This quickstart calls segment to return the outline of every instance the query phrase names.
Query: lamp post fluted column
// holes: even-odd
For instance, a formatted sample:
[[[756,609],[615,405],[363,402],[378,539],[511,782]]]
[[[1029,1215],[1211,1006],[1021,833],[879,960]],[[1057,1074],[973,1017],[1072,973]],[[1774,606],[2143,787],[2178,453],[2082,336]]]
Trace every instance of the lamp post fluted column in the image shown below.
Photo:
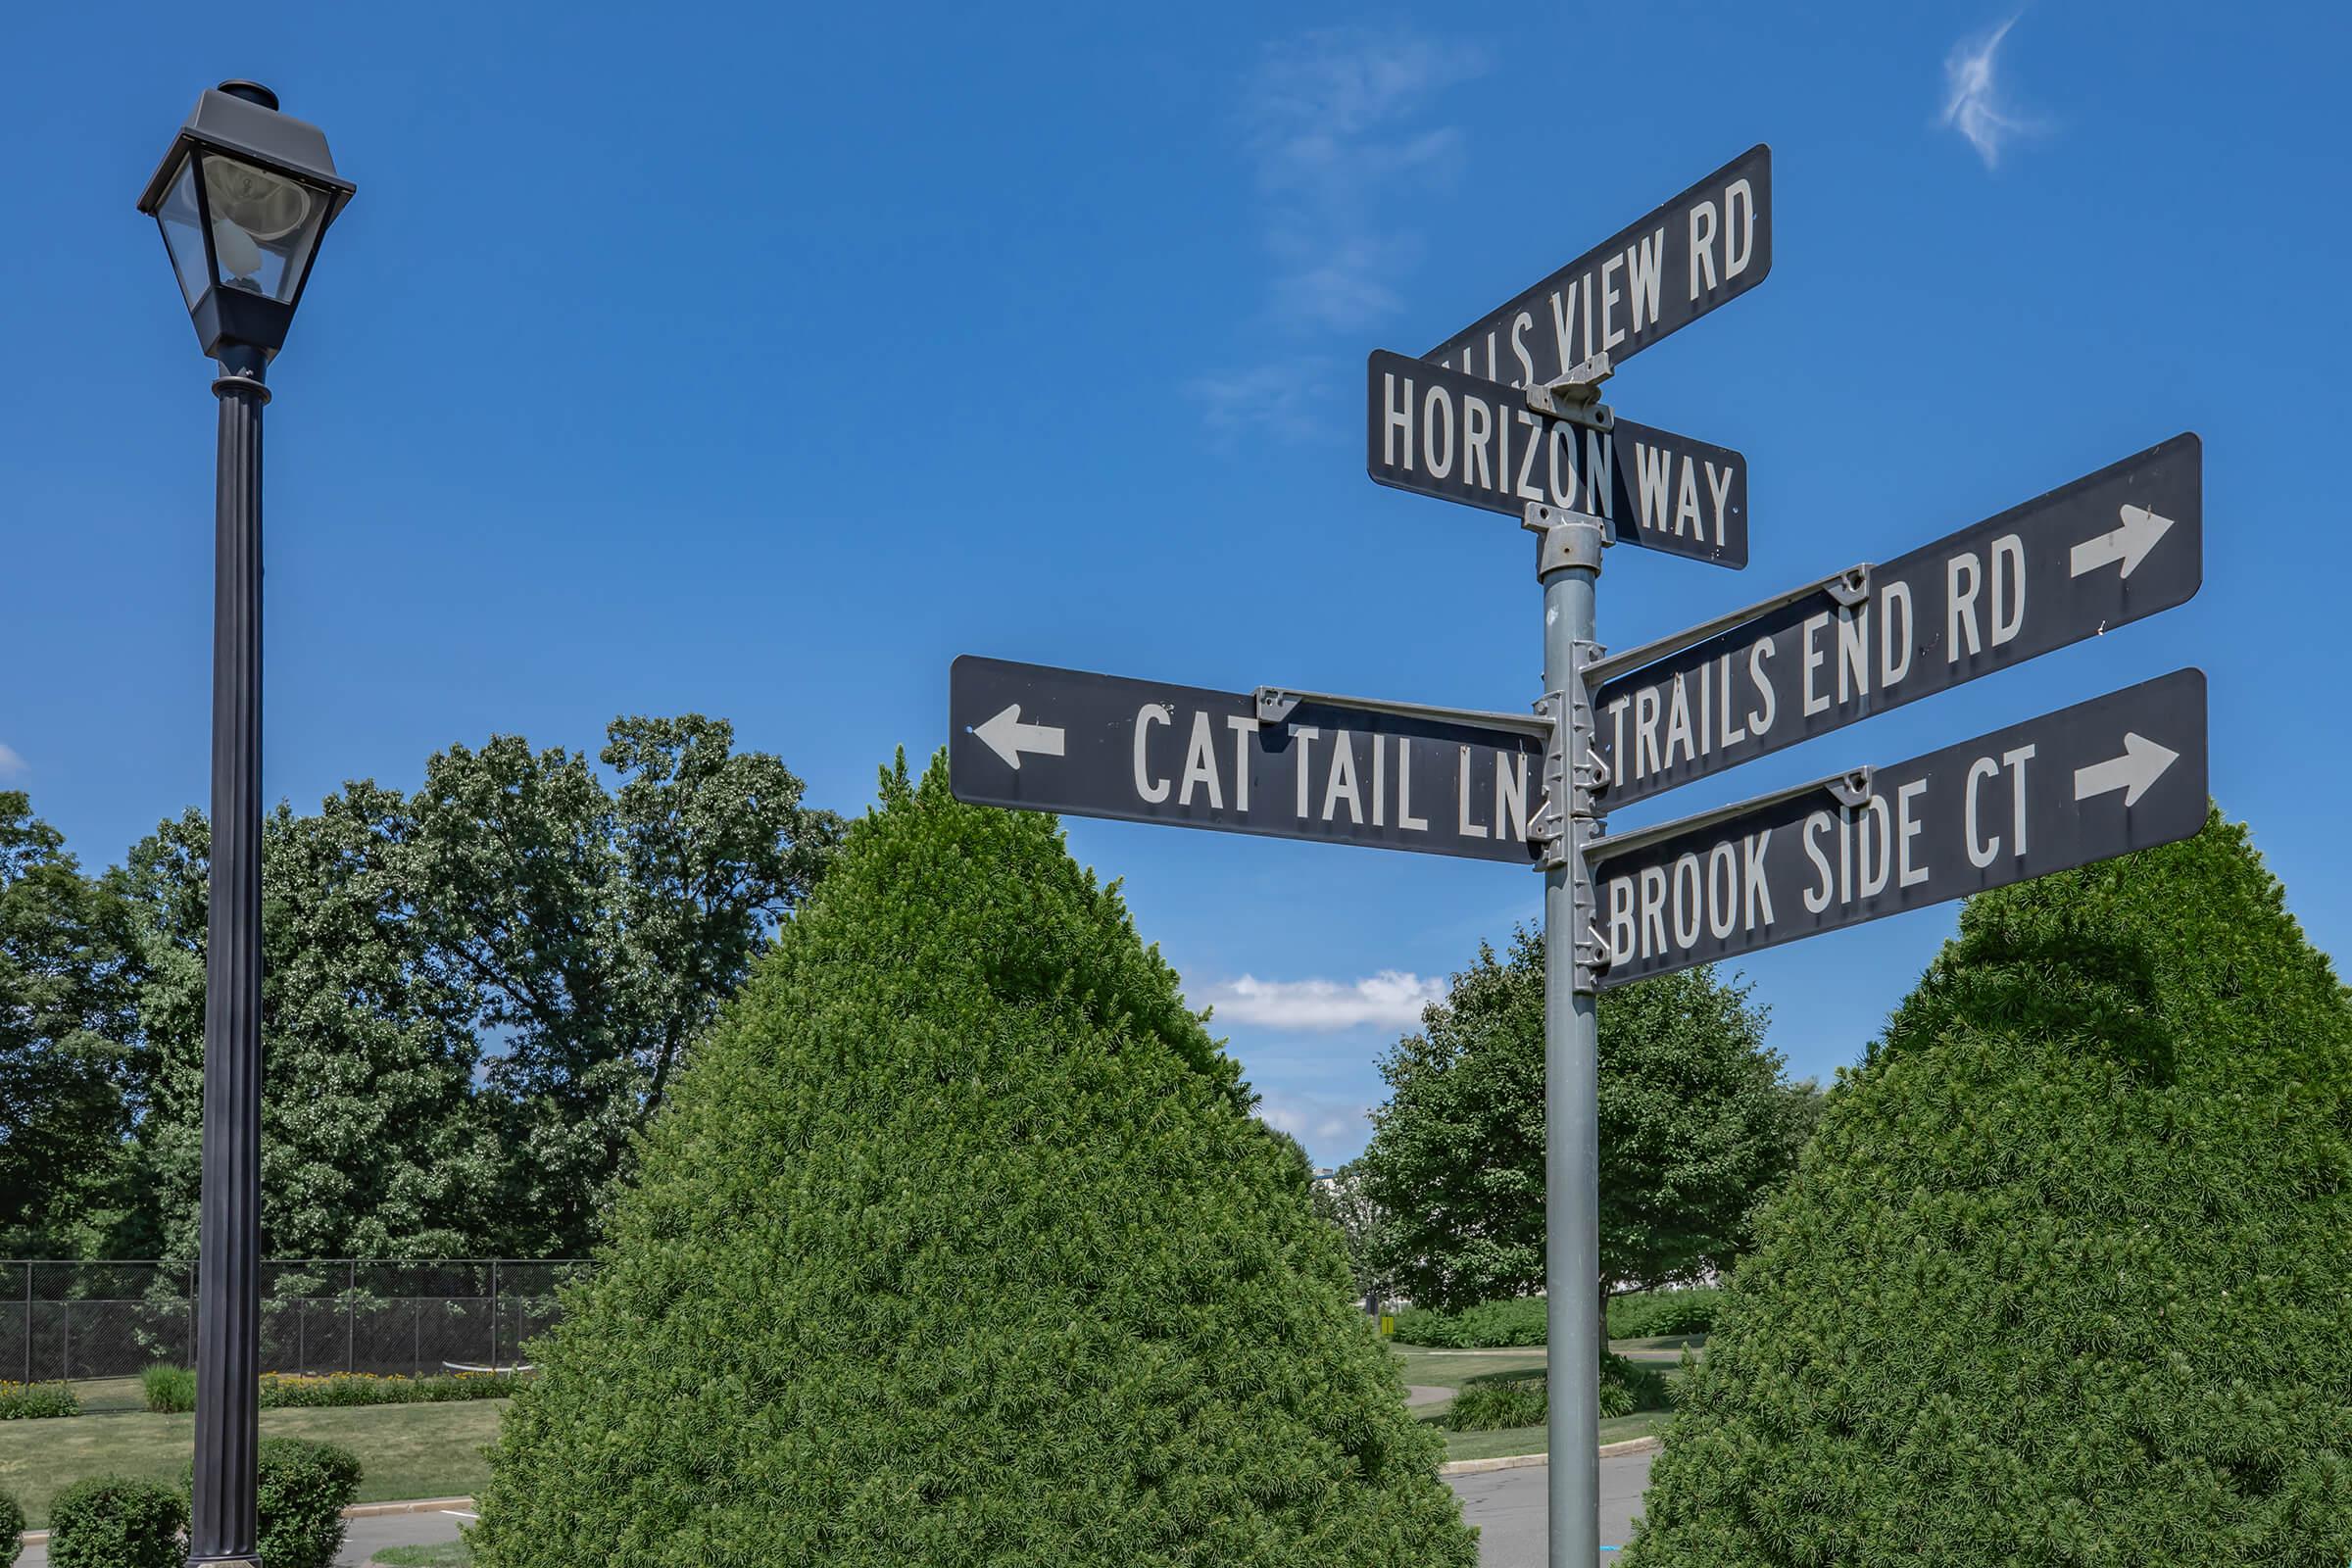
[[[267,365],[283,345],[326,229],[353,194],[317,126],[281,113],[276,95],[260,83],[235,78],[204,92],[138,198],[138,210],[156,220],[202,351],[219,365],[212,768],[200,1224],[195,1337],[198,1379],[188,1564],[258,1565],[258,1448],[262,1105],[262,432]]]
[[[219,400],[211,819],[200,1238],[196,1430],[188,1562],[192,1565],[257,1564],[258,1420],[262,1073],[261,786],[262,664],[262,421],[269,396],[260,350],[226,347],[213,388]]]

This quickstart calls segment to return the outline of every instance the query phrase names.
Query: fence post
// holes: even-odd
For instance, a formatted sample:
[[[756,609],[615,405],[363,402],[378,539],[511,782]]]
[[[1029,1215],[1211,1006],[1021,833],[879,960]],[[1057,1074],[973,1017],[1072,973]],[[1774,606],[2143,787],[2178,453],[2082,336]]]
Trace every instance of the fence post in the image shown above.
[[[491,1262],[490,1286],[491,1294],[491,1344],[490,1372],[495,1376],[498,1372],[500,1344],[498,1334],[500,1293],[499,1262],[494,1258]]]
[[[355,1350],[356,1280],[356,1259],[347,1259],[347,1286],[345,1298],[346,1335],[346,1374],[356,1371]]]
[[[63,1320],[63,1342],[62,1378],[67,1381],[72,1381],[71,1298],[61,1301]]]
[[[24,1265],[24,1382],[29,1385],[32,1381],[33,1353],[33,1294],[32,1263],[28,1260]]]

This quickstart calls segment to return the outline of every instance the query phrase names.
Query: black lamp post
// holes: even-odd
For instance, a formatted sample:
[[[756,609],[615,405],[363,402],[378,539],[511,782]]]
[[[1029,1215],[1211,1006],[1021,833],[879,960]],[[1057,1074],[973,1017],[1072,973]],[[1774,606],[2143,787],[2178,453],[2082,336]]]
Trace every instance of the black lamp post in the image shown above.
[[[256,83],[233,81],[205,92],[139,200],[139,211],[156,217],[204,352],[220,366],[212,389],[219,399],[210,900],[208,921],[197,1365],[198,1387],[189,1564],[257,1564],[261,1081],[261,434],[266,367],[284,341],[322,235],[355,189],[336,172],[319,129],[279,113],[275,96]]]

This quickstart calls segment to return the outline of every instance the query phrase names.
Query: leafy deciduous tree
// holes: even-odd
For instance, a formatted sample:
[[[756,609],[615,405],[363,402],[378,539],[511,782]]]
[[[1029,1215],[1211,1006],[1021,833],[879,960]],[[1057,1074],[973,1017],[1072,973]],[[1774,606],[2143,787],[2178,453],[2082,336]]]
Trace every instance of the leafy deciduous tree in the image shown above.
[[[1365,1195],[1389,1215],[1376,1259],[1415,1303],[1449,1308],[1543,1288],[1544,1243],[1543,957],[1539,937],[1523,927],[1501,960],[1488,947],[1381,1065],[1392,1099],[1374,1112],[1375,1134],[1361,1160]],[[1764,1044],[1765,1016],[1705,966],[1606,993],[1599,1008],[1601,1293],[1653,1288],[1728,1267],[1746,1241],[1756,1199],[1789,1170],[1803,1127],[1803,1098],[1782,1079],[1783,1058]]]

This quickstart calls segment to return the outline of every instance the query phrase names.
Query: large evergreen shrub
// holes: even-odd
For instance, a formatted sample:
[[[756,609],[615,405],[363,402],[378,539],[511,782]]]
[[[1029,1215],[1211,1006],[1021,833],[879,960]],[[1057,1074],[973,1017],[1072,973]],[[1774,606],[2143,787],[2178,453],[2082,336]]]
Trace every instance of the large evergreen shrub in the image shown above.
[[[957,806],[940,768],[911,786],[902,765],[827,878],[695,1057],[645,1142],[636,1181],[612,1217],[601,1270],[569,1295],[564,1323],[532,1352],[542,1368],[507,1414],[472,1544],[486,1568],[614,1562],[690,1568],[822,1562],[832,1568],[1041,1564],[1106,1568],[1473,1564],[1475,1541],[1435,1470],[1441,1440],[1407,1416],[1394,1360],[1354,1305],[1340,1236],[1315,1215],[1303,1178],[1247,1108],[1247,1092],[1115,896],[1070,860],[1050,818]]]
[[[18,1561],[23,1549],[22,1535],[27,1521],[23,1506],[12,1494],[0,1491],[0,1568],[10,1568]]]
[[[1861,1069],[1838,1088],[1796,1180],[1764,1216],[1760,1246],[1735,1275],[1704,1364],[1683,1387],[1632,1559],[1641,1568],[1770,1568],[1774,1565],[2281,1563],[2340,1566],[2352,1551],[2352,1007],[2327,958],[2307,944],[2242,831],[2216,818],[2193,840],[1981,897]]]

